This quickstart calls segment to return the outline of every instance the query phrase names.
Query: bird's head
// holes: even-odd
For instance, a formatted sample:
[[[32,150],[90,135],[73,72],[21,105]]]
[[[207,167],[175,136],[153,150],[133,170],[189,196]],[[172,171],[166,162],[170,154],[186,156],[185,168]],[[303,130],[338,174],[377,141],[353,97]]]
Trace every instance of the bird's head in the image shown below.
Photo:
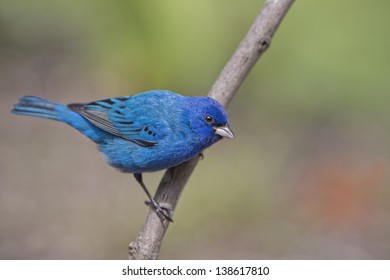
[[[207,147],[211,145],[219,140],[223,138],[234,138],[234,135],[232,131],[229,126],[227,114],[222,105],[215,100],[209,97],[192,97],[189,108],[189,126],[192,131],[197,135],[198,140],[200,140],[201,144]]]

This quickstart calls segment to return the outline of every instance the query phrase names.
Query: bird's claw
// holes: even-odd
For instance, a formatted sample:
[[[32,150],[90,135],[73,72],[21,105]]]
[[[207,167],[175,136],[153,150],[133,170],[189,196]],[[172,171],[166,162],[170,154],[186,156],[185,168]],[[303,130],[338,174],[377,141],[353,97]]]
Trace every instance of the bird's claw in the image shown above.
[[[150,201],[145,201],[145,204],[153,209],[157,214],[160,218],[167,220],[170,222],[173,222],[173,220],[171,217],[171,211],[168,209],[164,207],[161,207],[156,201],[152,200]]]

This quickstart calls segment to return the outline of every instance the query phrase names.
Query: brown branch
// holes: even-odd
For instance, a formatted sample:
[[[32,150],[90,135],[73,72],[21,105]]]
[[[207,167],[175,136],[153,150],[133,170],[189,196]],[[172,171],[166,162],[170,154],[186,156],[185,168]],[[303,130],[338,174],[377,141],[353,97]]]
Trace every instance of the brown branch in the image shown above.
[[[221,72],[208,94],[211,97],[217,100],[223,105],[227,107],[236,92],[258,59],[265,51],[269,46],[272,38],[278,26],[294,1],[295,0],[267,0],[253,24],[233,55]],[[168,221],[162,221],[153,210],[150,210],[143,225],[140,230],[135,241],[129,243],[129,259],[157,259],[161,244],[166,231],[169,225]],[[173,214],[182,191],[198,162],[199,156],[178,166],[168,169],[164,175],[160,183],[155,196],[155,200],[162,206],[171,210]]]

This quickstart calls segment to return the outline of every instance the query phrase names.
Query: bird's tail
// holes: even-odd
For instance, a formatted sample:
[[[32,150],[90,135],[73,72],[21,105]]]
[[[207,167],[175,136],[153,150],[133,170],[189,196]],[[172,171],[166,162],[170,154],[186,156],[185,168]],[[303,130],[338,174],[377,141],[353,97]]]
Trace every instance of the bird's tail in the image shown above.
[[[18,103],[14,106],[11,112],[18,115],[23,115],[32,116],[62,121],[61,114],[64,110],[68,110],[65,105],[55,103],[39,97],[31,96],[25,96],[20,98]]]
[[[55,103],[39,97],[31,96],[25,96],[20,98],[18,103],[12,109],[11,113],[19,115],[23,115],[37,117],[55,120],[66,123],[78,130],[88,137],[92,140],[98,143],[101,142],[104,137],[105,133],[87,120],[79,114],[67,106],[62,104]]]

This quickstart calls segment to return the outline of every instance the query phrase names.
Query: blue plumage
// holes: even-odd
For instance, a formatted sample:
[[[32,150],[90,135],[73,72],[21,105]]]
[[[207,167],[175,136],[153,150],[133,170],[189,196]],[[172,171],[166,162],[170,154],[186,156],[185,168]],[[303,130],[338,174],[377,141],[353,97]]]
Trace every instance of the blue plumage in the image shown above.
[[[101,100],[85,104],[76,104],[62,105],[38,97],[30,96],[22,97],[14,107],[11,113],[51,119],[66,123],[75,128],[98,144],[99,149],[104,155],[108,163],[124,172],[134,173],[135,177],[144,189],[150,199],[150,203],[156,210],[162,216],[171,221],[170,216],[164,213],[161,208],[153,199],[143,183],[141,174],[145,172],[151,172],[169,168],[177,165],[192,158],[222,138],[235,138],[229,127],[227,114],[221,105],[213,99],[208,97],[186,97],[170,91],[154,90],[135,95]]]

